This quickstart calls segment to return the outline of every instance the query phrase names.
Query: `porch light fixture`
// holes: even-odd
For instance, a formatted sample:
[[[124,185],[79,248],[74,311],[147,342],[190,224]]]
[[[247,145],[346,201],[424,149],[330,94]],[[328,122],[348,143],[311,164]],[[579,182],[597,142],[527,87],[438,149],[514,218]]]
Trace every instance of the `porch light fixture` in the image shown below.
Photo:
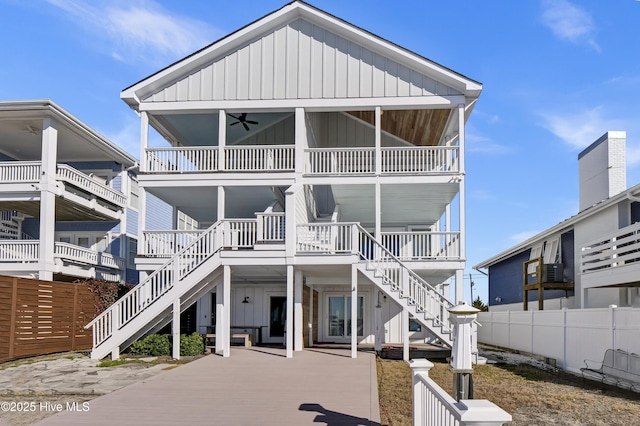
[[[381,296],[383,296],[385,300],[386,298],[387,297],[383,295],[382,291],[378,291],[377,304],[375,307],[378,308],[382,308],[381,301]]]
[[[249,303],[249,297],[247,296],[245,296],[243,301],[241,303],[245,304]]]

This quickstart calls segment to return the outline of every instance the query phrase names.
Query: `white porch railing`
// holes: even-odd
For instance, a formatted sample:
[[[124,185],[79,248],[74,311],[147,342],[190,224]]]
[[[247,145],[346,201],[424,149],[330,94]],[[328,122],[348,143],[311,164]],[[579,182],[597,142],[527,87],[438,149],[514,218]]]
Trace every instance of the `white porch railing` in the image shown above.
[[[124,194],[111,188],[108,186],[103,184],[80,171],[64,164],[58,164],[57,169],[57,176],[58,180],[64,181],[81,189],[89,193],[108,201],[120,207],[126,206],[127,199]]]
[[[224,148],[225,156],[225,171],[242,172],[279,171],[294,171],[295,145],[255,145],[253,146],[227,146]]]
[[[459,259],[460,255],[460,232],[428,232],[381,232],[381,239],[383,246],[401,260],[408,261],[431,260],[450,260]]]
[[[27,241],[23,240],[2,240],[0,243],[0,262],[17,262],[26,263],[39,261],[39,240],[31,240]]]
[[[306,174],[313,175],[344,174],[350,175],[359,174],[371,174],[375,172],[375,148],[314,148],[305,150],[307,158]]]
[[[143,231],[143,254],[158,257],[169,257],[174,255],[197,239],[205,230],[155,230],[153,231]]]
[[[204,147],[183,147],[149,148],[146,149],[146,171],[149,173],[172,173],[195,172],[213,172],[218,171],[218,147],[214,146],[208,146]]]
[[[11,161],[7,162],[0,162],[0,183],[28,183],[32,182],[35,183],[39,182],[41,174],[41,162],[35,161]]]
[[[431,146],[429,147],[389,147],[381,148],[382,160],[382,174],[388,174],[421,173],[454,173],[459,171],[458,161],[459,151],[458,147]]]
[[[225,219],[223,228],[224,238],[224,245],[233,249],[244,248],[250,248],[254,246],[256,242],[256,219]]]
[[[438,384],[429,377],[429,371],[434,365],[426,359],[417,359],[409,361],[412,370],[413,404],[413,426],[470,426],[474,425],[493,426],[499,426],[512,421],[511,415],[494,404],[487,400],[465,400],[457,401],[443,390]]]
[[[56,242],[54,248],[54,257],[58,258],[82,263],[95,266],[99,266],[113,269],[124,270],[126,265],[125,259],[111,255],[112,254],[92,250],[79,246],[67,243]]]
[[[256,213],[258,219],[229,219],[223,220],[224,245],[232,249],[251,248],[258,242],[284,242],[285,235],[284,220],[284,212],[276,213]],[[206,230],[156,230],[143,232],[143,255],[151,257],[171,257],[200,237]]]
[[[259,242],[284,242],[285,238],[285,212],[260,212],[255,214],[257,218],[256,231],[256,240]]]
[[[609,269],[635,263],[640,261],[640,223],[635,224],[622,228],[613,233],[586,244],[581,248],[580,261],[580,273],[586,273]]]
[[[401,298],[406,298],[409,303],[415,305],[417,310],[425,313],[425,317],[441,328],[444,335],[452,332],[449,310],[453,305],[449,300],[408,267],[357,223],[315,223],[298,225],[296,239],[297,252],[301,254],[356,254],[360,256],[362,262],[366,263],[368,268],[375,271],[385,285],[389,285],[391,290],[399,292]]]

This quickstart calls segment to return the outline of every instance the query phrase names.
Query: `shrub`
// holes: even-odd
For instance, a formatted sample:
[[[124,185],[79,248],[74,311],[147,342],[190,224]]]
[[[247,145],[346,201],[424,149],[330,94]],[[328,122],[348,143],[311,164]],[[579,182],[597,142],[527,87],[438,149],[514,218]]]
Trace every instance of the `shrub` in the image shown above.
[[[171,346],[170,335],[162,335],[154,334],[148,336],[143,339],[135,341],[131,346],[129,352],[133,355],[156,356],[171,356]]]
[[[133,343],[129,349],[130,355],[143,356],[172,356],[172,336],[169,334],[154,334],[146,337]],[[203,354],[205,350],[205,342],[201,334],[196,333],[189,335],[182,334],[180,337],[180,356],[195,356]]]
[[[180,356],[195,356],[203,354],[205,350],[205,343],[204,339],[202,335],[194,332],[190,335],[181,334],[180,343]]]

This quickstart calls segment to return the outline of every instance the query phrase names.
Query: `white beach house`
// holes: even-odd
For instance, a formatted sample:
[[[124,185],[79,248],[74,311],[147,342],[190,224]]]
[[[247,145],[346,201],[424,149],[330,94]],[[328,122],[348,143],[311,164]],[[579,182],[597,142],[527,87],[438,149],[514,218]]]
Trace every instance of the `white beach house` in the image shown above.
[[[358,344],[408,344],[416,341],[451,345],[450,295],[461,301],[465,251],[465,124],[482,90],[481,84],[301,1],[295,1],[123,90],[120,97],[141,115],[139,190],[141,235],[136,263],[142,283],[91,324],[95,336],[92,357],[116,356],[133,340],[170,322],[190,321],[192,330],[216,335],[216,351],[228,357],[233,334],[246,333],[256,342],[286,345],[287,356],[315,342],[350,343],[353,357]],[[172,229],[153,229],[149,196],[173,206]]]
[[[136,159],[108,140],[50,100],[31,100],[27,101],[0,101],[0,274],[49,280],[71,281],[80,278],[95,278],[118,282],[137,282],[138,273],[133,262],[137,248],[137,208],[135,201],[135,177]]]

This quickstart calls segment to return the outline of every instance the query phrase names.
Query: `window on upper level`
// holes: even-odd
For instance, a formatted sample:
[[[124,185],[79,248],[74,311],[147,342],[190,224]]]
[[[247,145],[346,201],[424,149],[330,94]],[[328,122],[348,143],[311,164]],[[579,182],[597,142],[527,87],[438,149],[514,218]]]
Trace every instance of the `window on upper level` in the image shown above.
[[[132,269],[136,268],[135,267],[135,257],[137,256],[138,246],[138,242],[136,239],[129,237],[128,240],[127,266]]]
[[[130,177],[130,188],[129,205],[131,208],[138,209],[139,207],[139,185],[137,179]]]
[[[199,225],[197,221],[183,212],[178,210],[177,227],[178,230],[195,230],[199,229]]]

